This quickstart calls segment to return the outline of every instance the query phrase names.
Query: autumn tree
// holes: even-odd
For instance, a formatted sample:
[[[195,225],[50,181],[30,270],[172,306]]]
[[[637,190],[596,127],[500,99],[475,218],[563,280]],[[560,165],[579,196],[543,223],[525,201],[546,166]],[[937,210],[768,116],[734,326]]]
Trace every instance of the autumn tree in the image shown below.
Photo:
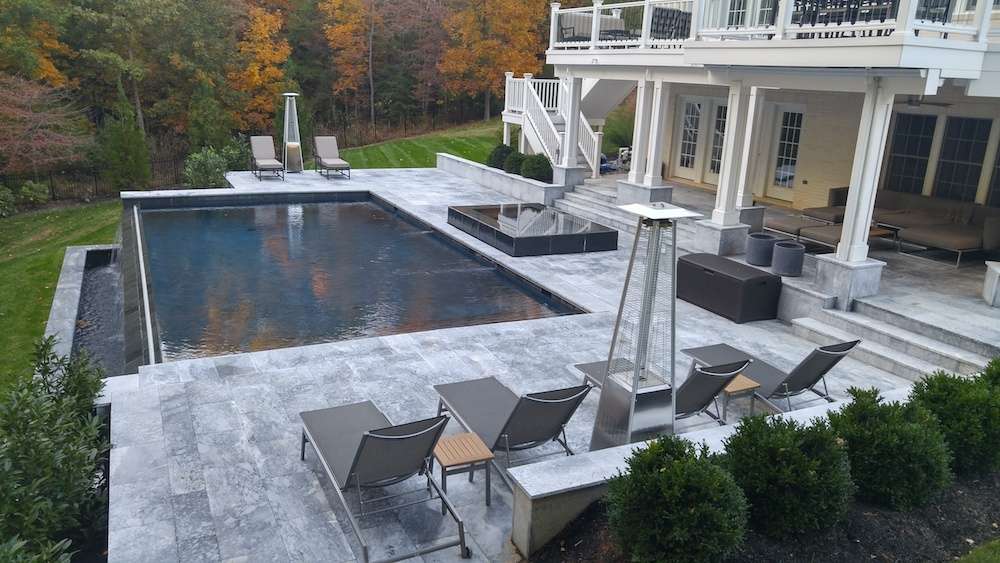
[[[485,120],[490,118],[490,98],[503,95],[505,71],[538,73],[541,68],[540,56],[544,47],[540,31],[546,15],[546,5],[536,0],[461,0],[454,11],[445,20],[444,25],[450,38],[450,43],[443,53],[440,69],[445,78],[445,86],[451,93],[473,95],[483,94]]]
[[[323,0],[320,4],[320,9],[326,19],[324,31],[332,53],[333,65],[337,73],[337,77],[332,86],[334,94],[351,100],[357,109],[363,91],[367,90],[371,123],[375,122],[374,103],[375,93],[373,59],[373,44],[376,26],[380,24],[381,18],[377,12],[379,7],[374,0]]]
[[[289,44],[280,34],[285,20],[280,13],[255,6],[249,9],[249,24],[237,46],[239,54],[244,61],[242,66],[229,74],[229,83],[234,90],[244,96],[245,100],[242,108],[236,112],[237,123],[242,129],[256,131],[263,130],[269,126],[276,102],[285,85],[285,77],[283,67],[291,52]]]
[[[0,71],[26,78],[39,80],[51,86],[61,87],[67,85],[67,76],[55,65],[58,58],[71,56],[72,52],[59,38],[62,26],[68,14],[66,7],[63,3],[50,0],[1,0],[0,5]]]
[[[82,113],[76,109],[64,91],[52,88],[36,82],[0,73],[0,173],[37,173],[55,167],[72,163],[80,159],[92,139]]]

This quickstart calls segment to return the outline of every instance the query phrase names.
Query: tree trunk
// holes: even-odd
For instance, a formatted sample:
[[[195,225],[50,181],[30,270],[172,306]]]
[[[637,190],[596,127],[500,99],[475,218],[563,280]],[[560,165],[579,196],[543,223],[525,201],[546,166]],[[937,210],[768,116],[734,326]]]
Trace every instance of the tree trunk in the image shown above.
[[[488,121],[491,116],[491,110],[490,106],[491,100],[491,94],[489,90],[484,91],[484,121]]]
[[[136,124],[145,138],[146,133],[144,120],[144,116],[141,105],[138,86],[138,82],[134,76],[130,76],[130,80],[132,88],[133,98],[135,109]],[[128,55],[130,64],[134,66],[134,54],[131,43],[128,48]]]
[[[373,60],[374,19],[375,3],[376,1],[372,0],[369,7],[369,22],[368,45],[368,70],[369,92],[370,118],[373,131],[375,130],[375,90],[374,83]]]

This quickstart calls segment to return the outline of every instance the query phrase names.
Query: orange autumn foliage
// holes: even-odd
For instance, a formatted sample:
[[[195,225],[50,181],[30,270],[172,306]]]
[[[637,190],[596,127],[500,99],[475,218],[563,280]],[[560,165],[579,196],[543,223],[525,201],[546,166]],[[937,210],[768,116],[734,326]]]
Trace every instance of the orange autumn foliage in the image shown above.
[[[30,34],[35,43],[34,53],[36,58],[35,78],[55,87],[61,87],[67,85],[67,77],[55,65],[52,58],[54,54],[68,55],[70,51],[69,47],[59,41],[57,31],[47,22],[36,22],[32,28]]]
[[[229,83],[234,90],[245,95],[247,100],[243,107],[235,112],[236,121],[241,128],[251,130],[264,130],[269,128],[275,112],[275,104],[285,86],[285,76],[282,66],[291,54],[291,48],[287,40],[279,37],[284,23],[282,15],[277,12],[271,12],[259,7],[251,7],[249,11],[249,23],[241,39],[237,44],[238,53],[245,62],[244,66],[228,74]]]
[[[356,96],[361,92],[368,73],[368,52],[369,48],[367,35],[369,27],[370,3],[364,0],[325,0],[319,3],[319,10],[326,18],[323,32],[333,54],[333,65],[337,77],[332,86],[333,94],[348,97]]]
[[[452,42],[444,52],[439,68],[445,78],[445,88],[453,93],[473,95],[488,91],[497,96],[503,95],[504,71],[539,73],[542,66],[539,54],[544,51],[540,27],[546,16],[547,5],[537,0],[467,0],[465,5],[447,17],[444,24]]]

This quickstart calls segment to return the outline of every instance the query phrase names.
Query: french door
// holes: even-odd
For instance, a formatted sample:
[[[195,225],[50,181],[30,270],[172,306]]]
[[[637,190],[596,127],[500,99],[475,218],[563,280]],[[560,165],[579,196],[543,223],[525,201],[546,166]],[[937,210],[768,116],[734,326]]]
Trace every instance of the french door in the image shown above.
[[[673,175],[701,183],[717,184],[721,165],[721,157],[728,109],[724,98],[693,97],[681,97],[675,139]]]
[[[766,196],[789,201],[793,200],[793,192],[796,181],[799,151],[804,114],[804,108],[792,105],[777,105],[775,109],[774,137],[770,160],[769,173],[766,185]]]

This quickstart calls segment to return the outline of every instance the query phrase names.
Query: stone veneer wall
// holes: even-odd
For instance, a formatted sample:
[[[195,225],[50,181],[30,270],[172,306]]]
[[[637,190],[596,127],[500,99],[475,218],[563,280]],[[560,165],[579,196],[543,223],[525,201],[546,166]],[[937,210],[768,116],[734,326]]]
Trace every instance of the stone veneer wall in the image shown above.
[[[511,196],[526,202],[540,203],[551,205],[567,191],[566,187],[542,182],[506,172],[487,166],[483,164],[445,153],[437,153],[437,168],[475,182],[505,195]]]

